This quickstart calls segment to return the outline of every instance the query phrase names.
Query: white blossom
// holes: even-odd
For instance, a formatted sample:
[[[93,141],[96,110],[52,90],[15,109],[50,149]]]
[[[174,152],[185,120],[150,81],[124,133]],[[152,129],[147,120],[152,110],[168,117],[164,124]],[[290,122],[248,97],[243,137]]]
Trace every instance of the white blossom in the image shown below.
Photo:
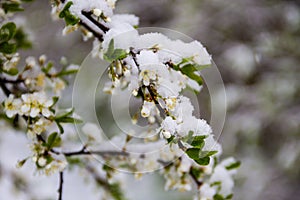
[[[22,100],[22,104],[21,109],[22,114],[28,116],[35,118],[36,117],[41,113],[43,116],[48,117],[51,115],[52,115],[52,113],[49,109],[50,107],[53,103],[52,99],[48,100],[44,92],[34,92],[36,93],[28,94],[24,94],[21,96]]]
[[[147,118],[145,117],[149,117],[151,115],[155,114],[156,109],[157,109],[154,103],[155,102],[144,101],[143,106],[141,112],[142,117]]]
[[[47,130],[51,124],[51,121],[44,118],[40,118],[38,121],[33,124],[29,126],[27,135],[28,133],[29,138],[33,138],[37,135],[39,135],[43,132]]]
[[[7,117],[11,118],[17,114],[19,114],[21,110],[22,101],[19,99],[15,99],[13,94],[10,94],[8,98],[4,101],[4,109],[6,113]]]
[[[176,121],[172,119],[172,118],[168,116],[168,117],[165,118],[161,124],[161,128],[162,128],[164,132],[167,132],[172,135],[175,133],[177,126],[177,125]]]

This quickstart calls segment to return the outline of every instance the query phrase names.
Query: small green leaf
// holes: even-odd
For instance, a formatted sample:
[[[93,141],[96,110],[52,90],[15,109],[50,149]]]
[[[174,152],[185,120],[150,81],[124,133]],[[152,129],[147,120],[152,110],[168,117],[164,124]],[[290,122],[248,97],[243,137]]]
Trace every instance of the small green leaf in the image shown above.
[[[71,117],[66,117],[58,119],[55,120],[61,123],[76,123],[74,124],[78,123],[82,123],[83,121],[79,119]]]
[[[197,163],[200,165],[208,165],[210,161],[209,153],[210,154],[212,153],[208,152],[207,152],[204,154],[208,156],[204,157],[201,157],[201,155],[203,152],[198,148],[189,148],[188,150],[187,148],[186,154]]]
[[[80,158],[74,157],[66,157],[68,164],[69,165],[73,166],[71,165],[78,166],[84,166],[84,164],[81,160]]]
[[[55,132],[50,135],[49,136],[47,140],[47,147],[50,149],[54,147],[56,147],[60,146],[61,142],[61,139],[57,132]]]
[[[226,200],[231,200],[233,198],[233,194],[231,194],[225,197]]]
[[[18,49],[19,48],[27,49],[32,47],[32,44],[28,38],[28,35],[24,32],[22,28],[18,28],[16,31],[15,35],[14,36],[15,41]]]
[[[106,56],[111,57],[112,53],[113,55],[114,49],[114,39],[111,39],[109,44],[107,52],[105,54]]]
[[[0,52],[4,53],[5,54],[11,54],[15,52],[16,50],[16,44],[11,44],[7,42],[2,42],[4,43],[0,44]]]
[[[18,69],[16,68],[12,68],[7,71],[4,71],[5,73],[10,75],[13,76],[17,75],[18,73]]]
[[[111,39],[107,50],[105,54],[104,55],[104,59],[110,62],[117,61],[115,60],[120,60],[126,58],[128,54],[125,50],[121,49],[114,49],[114,39]]]
[[[195,81],[200,85],[204,84],[203,83],[203,80],[200,75],[195,74],[195,73],[197,70],[195,66],[191,64],[188,64],[184,66],[180,69],[180,71],[191,79]]]
[[[191,158],[194,160],[198,159],[199,158],[200,150],[199,148],[189,148],[188,150],[187,148],[186,154]]]
[[[64,19],[66,23],[66,25],[73,25],[77,24],[80,20],[80,19],[73,15],[71,13],[69,10],[70,7],[72,6],[73,2],[69,1],[65,6],[61,12],[60,12],[59,16],[60,18],[64,18]]]
[[[5,24],[1,27],[0,32],[0,43],[9,41],[9,40],[13,38],[16,33],[16,25],[12,22],[10,22]]]
[[[110,184],[108,185],[108,189],[112,197],[116,200],[124,200],[125,198],[121,188],[119,184],[117,183],[113,183],[115,184]]]
[[[74,25],[76,24],[81,20],[75,16],[71,14],[67,14],[65,17],[65,21],[67,25]]]
[[[73,114],[74,112],[74,108],[71,109],[71,110],[67,112],[55,117],[56,120],[60,120],[58,119],[63,118]]]
[[[201,158],[195,159],[195,162],[199,164],[200,165],[208,165],[210,162],[210,157],[203,157],[205,158]]]
[[[204,147],[205,143],[204,139],[208,136],[195,136],[192,141],[191,144],[192,146],[197,148],[202,149]]]
[[[236,162],[231,164],[225,167],[228,171],[229,170],[235,169],[240,167],[241,163],[242,162],[238,161]]]
[[[196,64],[194,65],[197,70],[200,71],[207,68],[211,67],[211,64],[205,65],[200,65]]]
[[[218,151],[201,151],[199,155],[200,158],[207,157],[209,157],[216,154]]]
[[[66,12],[69,12],[69,8],[73,5],[73,2],[71,1],[69,1],[65,6],[61,12],[60,12],[59,16],[60,18],[64,18],[66,16]]]
[[[54,96],[53,98],[52,96],[53,104],[51,106],[52,108],[55,104],[56,106],[57,101],[58,103],[59,97],[58,96]]]
[[[223,196],[219,194],[215,194],[213,198],[215,199],[213,200],[225,200]]]
[[[79,71],[75,69],[73,70],[63,70],[57,74],[55,75],[58,77],[70,75],[78,72]]]
[[[190,144],[191,144],[194,139],[193,134],[195,133],[193,131],[189,131],[188,135],[183,138],[182,141],[187,143]]]
[[[121,49],[115,49],[111,57],[112,60],[120,60],[126,58],[128,54],[127,53],[125,50]]]
[[[64,132],[64,130],[62,126],[59,122],[56,121],[56,123],[58,127],[61,134],[65,133]]]
[[[48,74],[52,67],[53,67],[53,63],[52,62],[48,62],[46,66],[47,67],[42,68],[42,71],[47,74]]]
[[[4,3],[3,2],[2,7],[5,13],[11,12],[15,12],[22,11],[25,9],[21,8],[19,3]]]

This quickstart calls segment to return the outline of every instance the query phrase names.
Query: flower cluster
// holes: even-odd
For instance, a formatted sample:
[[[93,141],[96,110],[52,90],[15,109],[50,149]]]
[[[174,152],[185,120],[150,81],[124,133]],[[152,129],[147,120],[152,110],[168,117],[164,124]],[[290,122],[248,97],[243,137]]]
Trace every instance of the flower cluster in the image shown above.
[[[93,55],[110,62],[109,75],[111,81],[106,84],[105,91],[111,93],[126,88],[137,98],[142,98],[142,103],[139,116],[148,120],[149,124],[156,125],[157,134],[161,134],[162,138],[157,137],[152,143],[141,143],[141,152],[144,159],[137,159],[135,154],[129,154],[132,159],[128,161],[131,169],[144,171],[156,169],[163,163],[172,163],[162,171],[167,181],[165,189],[191,190],[193,181],[198,185],[200,199],[231,199],[232,180],[231,165],[238,168],[238,162],[232,159],[219,163],[218,159],[221,154],[221,147],[214,139],[211,128],[206,121],[193,116],[194,108],[189,99],[181,94],[184,89],[188,88],[200,92],[203,82],[199,71],[211,65],[211,57],[201,43],[197,41],[186,43],[180,40],[172,40],[160,33],[139,34],[136,28],[138,24],[138,17],[131,15],[114,15],[113,11],[115,1],[89,1],[85,2],[74,0],[70,0],[63,3],[58,3],[54,9],[58,16],[65,19],[68,30],[75,30],[79,27],[83,30],[84,36],[95,36]],[[143,147],[151,146],[161,144],[160,151],[152,155],[145,154]],[[115,167],[121,167],[120,160],[114,158],[109,163]],[[129,151],[139,148],[136,143],[134,148],[128,144],[123,147]],[[118,145],[129,143],[124,138],[118,141]],[[208,193],[203,192],[203,188],[207,188]]]
[[[57,172],[63,173],[68,163],[80,163],[84,160],[72,160],[71,156],[97,154],[103,162],[103,170],[106,174],[106,181],[96,175],[86,162],[86,168],[105,189],[113,196],[120,193],[113,168],[120,168],[139,173],[152,171],[159,168],[166,180],[165,190],[191,191],[195,185],[198,193],[195,198],[200,200],[225,199],[231,199],[233,183],[232,178],[239,163],[232,158],[227,159],[220,162],[221,147],[214,138],[212,129],[204,119],[200,119],[194,116],[194,108],[189,98],[183,95],[183,90],[188,89],[199,92],[202,86],[201,70],[211,65],[211,57],[199,41],[194,41],[187,43],[180,40],[172,40],[160,33],[139,34],[137,28],[139,19],[135,15],[113,14],[116,0],[53,0],[53,16],[64,19],[66,24],[63,34],[79,29],[82,31],[85,40],[95,37],[93,55],[110,63],[108,74],[110,81],[106,83],[105,91],[111,93],[117,92],[121,89],[127,89],[137,98],[141,99],[140,112],[136,119],[145,119],[149,122],[151,130],[146,133],[152,132],[156,133],[156,137],[146,140],[133,141],[132,137],[116,136],[108,141],[102,141],[101,145],[91,142],[91,136],[82,150],[74,152],[65,152],[61,151],[62,139],[60,134],[66,130],[63,124],[82,122],[73,116],[74,109],[60,111],[56,104],[59,99],[61,92],[66,86],[67,82],[66,76],[77,72],[77,66],[69,66],[65,63],[60,71],[56,70],[51,62],[46,62],[46,56],[42,56],[38,59],[29,56],[22,71],[17,70],[19,55],[16,51],[18,45],[25,41],[18,41],[15,37],[18,28],[12,23],[4,24],[1,28],[0,56],[1,66],[0,70],[1,88],[7,97],[3,103],[3,111],[13,124],[24,122],[31,142],[32,155],[31,160],[35,163],[37,170],[47,175]],[[98,132],[94,126],[84,126],[83,132],[91,132]],[[97,151],[88,151],[87,147],[93,144]],[[19,166],[23,165],[27,159],[19,162]],[[121,148],[116,150],[112,143]],[[61,193],[62,185],[59,190]]]
[[[75,120],[72,116],[73,110],[64,112],[59,114],[56,104],[59,99],[61,92],[65,87],[67,82],[66,75],[72,74],[76,72],[78,67],[74,65],[65,65],[59,72],[54,68],[52,62],[46,62],[46,56],[42,55],[38,60],[32,57],[27,57],[23,70],[19,71],[17,67],[19,59],[18,53],[8,54],[1,53],[0,55],[3,63],[0,74],[1,84],[1,89],[7,97],[3,103],[3,111],[10,121],[15,124],[19,124],[26,127],[27,131],[27,135],[33,145],[32,152],[33,152],[32,159],[36,165],[38,171],[49,175],[55,172],[64,170],[66,163],[65,159],[61,156],[57,156],[52,152],[54,147],[59,147],[61,139],[56,132],[51,133],[56,123],[59,131],[64,132],[62,123],[71,123]],[[2,25],[2,29],[8,26],[8,30],[13,31],[10,24]],[[19,162],[19,166],[23,165],[27,159]]]

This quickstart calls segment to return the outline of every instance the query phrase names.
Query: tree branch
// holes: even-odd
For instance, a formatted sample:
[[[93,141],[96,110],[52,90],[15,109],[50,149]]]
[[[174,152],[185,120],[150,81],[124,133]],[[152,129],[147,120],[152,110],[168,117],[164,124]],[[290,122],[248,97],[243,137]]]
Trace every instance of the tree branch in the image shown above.
[[[24,80],[19,79],[15,80],[11,80],[4,78],[1,77],[0,80],[0,82],[13,84],[20,83],[24,82]]]
[[[94,24],[98,27],[105,33],[110,30],[109,29],[109,28],[105,26],[98,21],[92,17],[92,13],[93,12],[89,11],[88,12],[83,10],[82,12],[81,10],[82,15],[83,15],[88,19]]]
[[[10,91],[5,84],[6,83],[1,80],[0,82],[0,86],[5,95],[8,97],[11,93]]]
[[[83,155],[92,155],[109,156],[107,155],[114,156],[129,156],[129,153],[128,153],[124,151],[119,151],[121,152],[115,151],[90,151],[86,150],[86,147],[83,147],[81,150],[73,152],[65,152],[61,153],[63,154],[67,157]]]
[[[85,28],[92,33],[93,33],[93,34],[98,40],[102,42],[103,40],[103,35],[97,32],[93,29],[87,25],[87,24],[82,21],[80,21],[79,24],[83,26]]]

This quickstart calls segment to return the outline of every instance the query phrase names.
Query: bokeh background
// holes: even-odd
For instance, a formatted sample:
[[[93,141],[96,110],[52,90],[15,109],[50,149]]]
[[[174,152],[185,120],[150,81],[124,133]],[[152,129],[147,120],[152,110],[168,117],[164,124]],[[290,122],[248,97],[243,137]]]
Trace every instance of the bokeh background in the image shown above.
[[[226,89],[228,108],[224,129],[219,141],[223,145],[224,156],[233,156],[242,161],[242,165],[236,177],[235,200],[284,200],[299,199],[300,193],[300,64],[300,2],[296,0],[215,0],[118,0],[117,13],[133,13],[140,17],[140,27],[161,27],[176,30],[202,42],[207,48],[222,75]],[[48,58],[58,62],[62,56],[68,58],[70,62],[80,64],[89,52],[92,46],[92,41],[83,42],[80,33],[73,33],[67,36],[62,36],[63,21],[53,21],[50,14],[51,8],[47,0],[38,0],[25,6],[26,11],[16,15],[16,21],[25,28],[33,42],[33,49],[22,52],[23,56],[46,54]],[[17,195],[15,199],[51,199],[56,189],[57,178],[52,176],[49,180],[23,175],[32,173],[28,167],[20,170],[14,170],[16,160],[26,156],[26,152],[19,152],[17,147],[26,145],[26,140],[12,133],[0,136],[0,199],[13,199],[13,195]],[[127,185],[131,199],[188,199],[185,195],[172,192],[164,192],[162,179],[155,175],[146,175],[144,180],[137,182],[130,178],[132,184]],[[81,173],[74,170],[66,180],[66,199],[95,199],[93,193],[97,193],[97,189],[91,186],[84,190],[86,180],[81,182],[77,180]],[[210,115],[204,107],[210,104],[206,88],[204,88],[203,97],[199,97],[204,106],[202,116],[207,119]],[[65,105],[71,105],[71,87],[65,95]],[[2,133],[11,132],[0,125]]]

